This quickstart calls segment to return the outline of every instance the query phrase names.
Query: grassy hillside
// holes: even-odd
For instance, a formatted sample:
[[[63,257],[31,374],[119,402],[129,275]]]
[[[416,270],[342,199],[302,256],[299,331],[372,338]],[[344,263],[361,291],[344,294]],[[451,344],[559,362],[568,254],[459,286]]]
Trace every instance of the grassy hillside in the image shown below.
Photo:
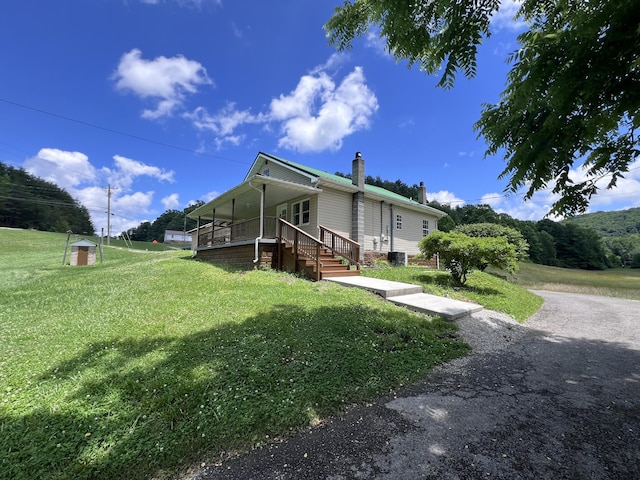
[[[520,270],[508,279],[526,288],[535,289],[588,294],[640,300],[640,269],[619,268],[600,271],[594,271],[576,270],[539,265],[531,263],[520,263]]]
[[[324,417],[340,412],[348,403],[365,401],[423,377],[433,366],[464,354],[468,347],[456,338],[453,323],[414,314],[357,289],[346,289],[326,282],[313,283],[283,273],[266,271],[236,272],[192,260],[188,251],[131,250],[114,246],[104,248],[104,262],[86,267],[61,266],[66,235],[0,228],[0,479],[120,479],[167,478],[192,466],[216,462],[226,452],[245,449],[320,423]]]

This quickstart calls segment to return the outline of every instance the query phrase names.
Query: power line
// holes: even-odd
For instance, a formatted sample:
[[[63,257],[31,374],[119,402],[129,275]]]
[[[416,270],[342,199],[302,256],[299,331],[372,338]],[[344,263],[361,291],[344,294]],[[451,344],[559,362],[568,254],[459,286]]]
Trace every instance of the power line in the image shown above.
[[[137,140],[189,153],[232,162],[248,165],[249,162],[232,159],[211,154],[159,141],[98,125],[59,114],[23,104],[0,98],[0,102],[3,102],[7,104],[46,115],[92,128],[123,136]]]

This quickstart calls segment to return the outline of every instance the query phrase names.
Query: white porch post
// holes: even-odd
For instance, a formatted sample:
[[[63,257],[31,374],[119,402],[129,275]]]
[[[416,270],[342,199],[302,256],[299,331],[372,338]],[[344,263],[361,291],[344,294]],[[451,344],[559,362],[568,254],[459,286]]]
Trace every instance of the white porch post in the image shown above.
[[[200,237],[199,236],[200,228],[201,216],[198,216],[197,222],[196,235],[196,241],[195,243],[196,251],[199,246],[199,241]],[[193,245],[193,242],[192,243]]]

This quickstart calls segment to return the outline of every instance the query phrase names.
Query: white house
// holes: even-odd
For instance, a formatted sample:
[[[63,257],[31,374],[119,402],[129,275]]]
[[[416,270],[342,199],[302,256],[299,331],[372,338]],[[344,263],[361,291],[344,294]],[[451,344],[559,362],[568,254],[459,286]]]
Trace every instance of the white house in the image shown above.
[[[366,254],[386,255],[391,252],[402,252],[408,255],[417,255],[419,239],[437,229],[437,222],[445,213],[427,205],[426,190],[422,183],[418,200],[410,199],[376,186],[365,184],[364,160],[358,152],[352,163],[352,178],[348,179],[260,152],[240,184],[191,212],[189,216],[198,221],[193,243],[196,257],[222,262],[241,264],[267,264],[272,267],[290,270],[304,270],[315,279],[336,275],[357,274]],[[332,266],[326,252],[330,253],[342,263],[350,263],[349,273],[340,273],[337,267]]]
[[[190,232],[170,230],[165,230],[164,237],[164,243],[192,243],[192,236]]]

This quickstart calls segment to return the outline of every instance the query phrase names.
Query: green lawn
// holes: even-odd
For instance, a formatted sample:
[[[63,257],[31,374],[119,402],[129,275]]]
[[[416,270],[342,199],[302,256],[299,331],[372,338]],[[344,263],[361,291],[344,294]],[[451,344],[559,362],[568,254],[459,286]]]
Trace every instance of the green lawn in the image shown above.
[[[338,413],[349,403],[365,401],[422,378],[434,366],[466,353],[469,348],[456,338],[454,324],[408,312],[363,291],[322,282],[314,283],[282,273],[266,271],[238,272],[191,260],[189,252],[130,250],[113,246],[105,248],[104,262],[86,267],[61,266],[66,234],[0,229],[0,479],[99,479],[168,478],[193,466],[217,461],[226,452],[248,448],[321,422],[326,416]]]
[[[536,289],[589,294],[640,300],[640,269],[621,268],[596,271],[574,270],[527,263],[521,263],[519,271],[508,279],[527,288]]]
[[[519,321],[524,321],[539,309],[543,302],[541,298],[522,287],[509,282],[497,276],[477,271],[472,272],[463,286],[459,286],[454,283],[449,273],[418,266],[410,266],[406,267],[388,267],[364,269],[362,275],[390,280],[421,285],[426,293],[453,298],[459,300],[478,303],[489,309],[506,313]]]

